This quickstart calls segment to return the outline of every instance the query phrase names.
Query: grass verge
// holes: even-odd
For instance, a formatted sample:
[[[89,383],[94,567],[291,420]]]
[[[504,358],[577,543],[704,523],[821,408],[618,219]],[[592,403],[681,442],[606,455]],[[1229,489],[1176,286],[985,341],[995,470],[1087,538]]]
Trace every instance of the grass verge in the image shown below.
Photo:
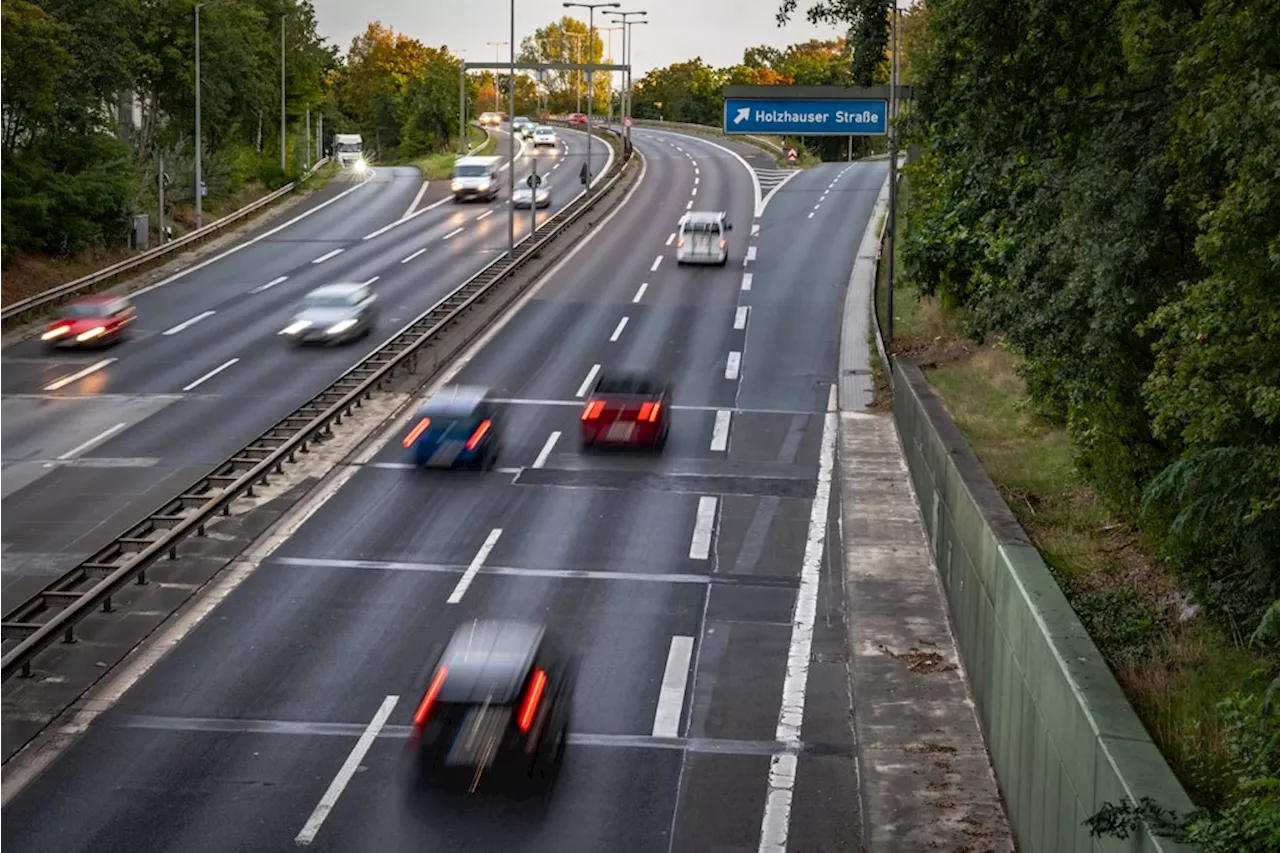
[[[963,335],[963,317],[899,284],[894,293],[895,353],[918,359],[929,381],[1046,562],[1101,651],[1150,734],[1194,800],[1203,806],[1219,805],[1234,787],[1221,701],[1239,690],[1265,690],[1271,663],[1236,645],[1225,631],[1186,611],[1175,575],[1148,550],[1142,532],[1103,503],[1075,474],[1072,445],[1065,428],[1032,415],[1016,355],[993,340],[980,344]]]
[[[437,153],[407,160],[406,164],[416,166],[422,171],[424,180],[445,180],[451,177],[458,154],[452,151]],[[487,156],[496,152],[497,144],[497,137],[473,126],[468,126],[468,148],[471,156]]]

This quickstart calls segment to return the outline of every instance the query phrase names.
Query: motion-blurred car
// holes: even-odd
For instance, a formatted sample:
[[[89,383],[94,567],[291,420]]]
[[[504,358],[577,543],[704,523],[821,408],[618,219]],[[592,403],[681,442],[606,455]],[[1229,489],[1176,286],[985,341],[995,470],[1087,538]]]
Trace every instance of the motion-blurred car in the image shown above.
[[[521,127],[519,132],[522,138],[527,139],[532,139],[537,129],[538,125],[532,121],[529,121]]]
[[[513,204],[518,209],[527,209],[535,205],[539,208],[549,207],[551,200],[551,192],[550,183],[546,178],[542,178],[536,189],[529,186],[527,182],[523,182],[516,186],[513,193]]]
[[[497,127],[501,122],[501,117],[499,113],[493,112],[483,112],[479,118],[479,122],[482,127]]]
[[[517,116],[512,119],[511,126],[513,132],[522,133],[525,127],[530,124],[530,119],[525,116]]]
[[[587,124],[587,116],[582,113],[573,113],[568,116],[568,122],[572,124]]]
[[[473,621],[459,627],[436,663],[430,681],[413,718],[410,746],[416,751],[419,769],[426,779],[443,780],[451,775],[475,791],[484,773],[496,773],[501,778],[550,782],[561,763],[568,733],[573,676],[569,662],[552,652],[543,625],[502,621]]]
[[[327,345],[352,341],[369,334],[375,326],[377,317],[376,296],[367,284],[338,283],[319,287],[308,294],[290,324],[279,333],[298,344],[317,343]]]
[[[500,437],[493,404],[489,400],[488,388],[455,385],[445,387],[419,407],[411,428],[402,441],[403,447],[411,452],[414,461],[418,466],[443,468],[464,467],[485,469],[494,467],[500,451]]]
[[[606,445],[638,446],[659,449],[665,446],[669,430],[669,386],[652,376],[640,373],[602,373],[592,388],[581,415],[581,441],[584,448]]]
[[[136,309],[127,297],[117,296],[88,296],[76,300],[64,306],[56,319],[40,337],[48,347],[58,348],[94,347],[117,343],[127,338],[130,326],[136,318]]]
[[[725,265],[728,259],[727,232],[732,229],[732,224],[728,222],[724,212],[692,211],[683,215],[679,222],[676,258],[678,264],[710,264]]]
[[[554,147],[558,144],[557,136],[553,128],[546,126],[539,126],[534,131],[533,136],[533,140],[535,148],[547,146]]]

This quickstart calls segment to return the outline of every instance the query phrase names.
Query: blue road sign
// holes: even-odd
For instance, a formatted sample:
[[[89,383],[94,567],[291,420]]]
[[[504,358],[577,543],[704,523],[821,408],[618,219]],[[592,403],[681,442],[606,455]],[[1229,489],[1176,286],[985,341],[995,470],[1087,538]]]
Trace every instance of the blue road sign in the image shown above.
[[[765,99],[725,98],[723,129],[726,134],[758,134],[814,136],[884,135],[887,131],[887,100]]]

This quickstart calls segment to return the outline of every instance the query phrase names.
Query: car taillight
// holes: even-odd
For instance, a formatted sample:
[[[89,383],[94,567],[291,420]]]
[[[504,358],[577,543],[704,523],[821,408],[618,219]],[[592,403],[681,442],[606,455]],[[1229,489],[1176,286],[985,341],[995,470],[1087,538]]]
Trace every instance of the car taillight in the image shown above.
[[[447,675],[447,667],[441,666],[437,671],[414,716],[414,726],[420,728],[425,724],[426,720]]]
[[[599,418],[604,409],[605,405],[604,401],[596,400],[588,403],[581,417],[582,421],[594,420]]]
[[[527,733],[531,727],[535,715],[547,683],[547,674],[541,669],[535,670],[528,690],[522,702],[517,719],[517,723],[521,732]]]
[[[652,423],[656,422],[661,408],[661,403],[657,402],[647,402],[642,405],[638,415],[638,420]]]
[[[465,448],[469,451],[473,451],[491,427],[491,421],[487,419],[482,421],[468,441]]]
[[[685,243],[685,239],[681,238],[677,241],[677,248],[683,248]]]
[[[425,417],[410,431],[402,441],[402,445],[406,448],[410,448],[430,425],[431,421],[430,417]]]
[[[726,248],[727,246],[727,241],[723,239],[719,241],[719,246],[722,250]]]

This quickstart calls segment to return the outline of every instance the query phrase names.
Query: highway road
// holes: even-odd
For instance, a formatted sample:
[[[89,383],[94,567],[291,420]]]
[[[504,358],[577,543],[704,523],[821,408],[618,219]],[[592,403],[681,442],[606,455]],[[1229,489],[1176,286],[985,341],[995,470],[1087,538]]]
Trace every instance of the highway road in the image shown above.
[[[780,822],[790,835],[776,850],[859,850],[861,830],[846,666],[839,548],[827,534],[826,494],[835,437],[824,426],[836,375],[841,307],[858,243],[885,177],[886,163],[826,164],[788,181],[754,223],[755,191],[744,162],[709,141],[638,129],[633,138],[646,159],[646,174],[631,200],[464,364],[452,381],[489,385],[504,401],[504,455],[493,473],[408,471],[396,434],[311,503],[307,520],[249,573],[222,602],[4,809],[3,841],[12,851],[283,850],[302,842],[321,850],[740,851],[760,848],[762,823]],[[484,616],[540,620],[580,662],[571,743],[558,786],[546,802],[425,795],[410,788],[403,740],[428,676],[429,654],[462,620]],[[575,432],[585,381],[598,366],[658,370],[674,383],[671,439],[662,456],[579,452]],[[726,267],[689,268],[674,264],[674,224],[688,207],[726,210],[735,226]],[[779,714],[797,668],[808,676],[799,758],[785,756],[777,737],[796,717]],[[816,599],[812,630],[792,625],[802,579]],[[785,796],[766,799],[771,766],[798,768]]]
[[[259,227],[223,259],[201,264],[175,281],[137,293],[138,320],[133,338],[122,345],[91,352],[46,353],[37,338],[5,349],[3,357],[3,591],[7,601],[17,602],[104,546],[319,391],[395,331],[452,290],[507,248],[506,206],[503,202],[452,204],[446,180],[423,185],[415,168],[379,167],[366,181],[346,174],[291,213],[287,221]],[[298,350],[279,337],[302,296],[314,287],[337,281],[373,282],[381,310],[381,326],[373,335],[351,346]],[[541,149],[517,158],[516,176],[524,178],[536,158],[540,173],[550,175],[553,206],[539,213],[540,223],[581,191],[578,174],[586,154],[586,134],[565,130],[557,150]],[[600,141],[592,152],[597,174],[604,169],[610,152]],[[529,211],[517,211],[517,240],[529,231]]]

